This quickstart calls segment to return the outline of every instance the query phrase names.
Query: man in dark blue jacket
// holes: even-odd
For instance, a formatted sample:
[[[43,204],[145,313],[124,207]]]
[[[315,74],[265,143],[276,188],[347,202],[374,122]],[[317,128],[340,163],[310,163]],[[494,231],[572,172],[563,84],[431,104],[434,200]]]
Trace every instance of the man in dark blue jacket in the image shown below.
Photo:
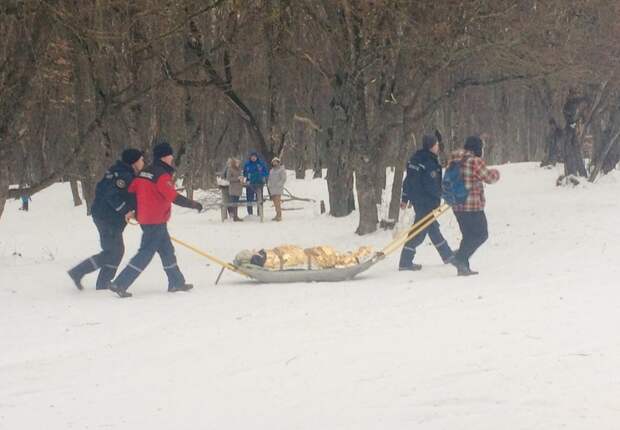
[[[108,169],[96,187],[94,201],[92,207],[92,217],[100,236],[101,252],[90,257],[68,271],[69,275],[78,289],[83,290],[81,280],[86,274],[99,270],[96,286],[97,291],[107,289],[109,284],[114,277],[124,253],[124,244],[122,234],[129,219],[135,211],[135,196],[126,190],[134,178],[144,167],[143,153],[136,149],[128,149],[122,152],[121,159]]]
[[[406,177],[403,184],[401,206],[403,210],[409,202],[413,205],[415,213],[414,224],[440,205],[442,188],[442,168],[438,160],[439,144],[435,136],[425,135],[423,139],[423,147],[414,154],[408,163]],[[442,235],[439,228],[439,224],[436,220],[431,225],[407,242],[404,246],[400,257],[399,270],[421,270],[421,265],[413,263],[417,246],[422,244],[427,234],[429,235],[444,263],[450,263],[454,257],[453,253],[447,242]]]
[[[249,203],[255,201],[258,193],[262,196],[264,185],[266,183],[266,179],[269,175],[269,169],[263,160],[260,159],[257,152],[252,152],[248,160],[244,163],[243,170],[243,175],[246,179],[247,186],[246,189],[246,201]],[[249,216],[253,214],[253,207],[248,203],[247,210]]]

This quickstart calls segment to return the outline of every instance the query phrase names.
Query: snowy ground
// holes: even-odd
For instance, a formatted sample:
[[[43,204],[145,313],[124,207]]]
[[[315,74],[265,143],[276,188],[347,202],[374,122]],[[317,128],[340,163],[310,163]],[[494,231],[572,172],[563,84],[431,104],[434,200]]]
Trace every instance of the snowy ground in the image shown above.
[[[620,425],[620,304],[619,175],[603,178],[599,184],[559,189],[553,186],[557,171],[538,169],[533,163],[501,166],[502,182],[487,188],[490,239],[471,262],[482,273],[476,278],[457,278],[452,267],[443,266],[431,245],[420,250],[417,261],[425,266],[421,273],[398,273],[396,255],[351,282],[333,284],[256,285],[228,272],[217,287],[212,284],[219,270],[201,257],[177,246],[181,268],[196,287],[191,293],[167,294],[161,263],[156,259],[132,288],[133,299],[121,300],[109,292],[94,292],[94,277],[86,278],[87,290],[79,293],[70,283],[64,271],[98,249],[96,230],[81,208],[72,208],[69,185],[57,185],[33,198],[31,213],[22,213],[14,201],[8,204],[0,224],[0,429],[494,429],[617,429]],[[306,210],[285,212],[284,223],[220,223],[218,213],[199,214],[176,208],[170,226],[171,233],[229,260],[242,248],[258,248],[287,243],[303,245],[332,244],[344,250],[367,244],[379,247],[391,240],[391,232],[381,232],[365,237],[355,236],[356,216],[335,220],[306,205]],[[327,198],[323,180],[291,182],[290,189],[300,195]],[[455,247],[460,236],[452,213],[442,219],[443,231]],[[138,227],[129,227],[125,233],[128,258],[135,252],[140,235]]]

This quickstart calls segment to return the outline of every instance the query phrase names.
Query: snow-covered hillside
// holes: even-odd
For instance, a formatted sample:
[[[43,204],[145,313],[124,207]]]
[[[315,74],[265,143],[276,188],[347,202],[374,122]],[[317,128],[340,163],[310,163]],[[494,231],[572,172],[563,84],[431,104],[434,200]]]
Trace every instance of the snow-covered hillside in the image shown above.
[[[490,239],[471,260],[478,277],[458,278],[453,267],[444,266],[431,245],[421,247],[416,260],[425,267],[417,273],[398,272],[396,254],[353,281],[335,284],[257,285],[227,271],[218,286],[213,286],[219,267],[177,245],[180,267],[196,288],[188,293],[167,294],[164,275],[157,257],[131,290],[135,297],[121,301],[113,293],[94,291],[94,276],[86,278],[86,291],[76,291],[65,270],[99,249],[96,230],[82,208],[73,208],[68,184],[60,184],[34,196],[30,213],[18,212],[18,201],[9,202],[0,223],[0,429],[453,429],[616,429],[620,427],[620,235],[620,175],[616,174],[577,188],[555,188],[558,171],[538,169],[534,163],[500,166],[502,181],[487,188]],[[367,244],[378,248],[391,240],[392,232],[381,232],[365,237],[354,236],[357,214],[341,220],[321,215],[312,204],[288,203],[305,209],[284,212],[285,222],[220,223],[218,212],[199,213],[176,207],[169,227],[172,234],[230,261],[239,250],[292,243],[304,246],[328,244],[344,250]],[[327,200],[326,186],[323,180],[296,181],[288,177],[294,194]],[[456,249],[460,232],[451,212],[441,219],[443,232]],[[140,229],[127,227],[125,262],[138,248]]]

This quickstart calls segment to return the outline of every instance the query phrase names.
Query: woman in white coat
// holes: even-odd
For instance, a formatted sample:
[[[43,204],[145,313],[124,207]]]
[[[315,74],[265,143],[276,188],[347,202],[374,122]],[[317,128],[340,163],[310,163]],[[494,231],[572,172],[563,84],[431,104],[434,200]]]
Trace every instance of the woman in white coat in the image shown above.
[[[281,197],[283,193],[286,180],[286,171],[279,158],[276,157],[271,160],[272,167],[269,174],[268,183],[268,189],[276,210],[276,217],[272,219],[275,221],[281,221],[282,219]]]

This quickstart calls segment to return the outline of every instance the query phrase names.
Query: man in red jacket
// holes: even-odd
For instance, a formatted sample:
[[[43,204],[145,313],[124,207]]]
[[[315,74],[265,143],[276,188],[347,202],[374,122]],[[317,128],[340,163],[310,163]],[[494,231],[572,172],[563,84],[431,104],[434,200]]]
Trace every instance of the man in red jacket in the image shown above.
[[[137,202],[136,217],[143,231],[140,247],[137,254],[131,259],[127,266],[110,285],[109,289],[123,298],[133,296],[127,290],[151,261],[155,253],[159,254],[168,279],[168,292],[188,291],[194,286],[187,283],[177,264],[175,253],[167,228],[167,223],[170,218],[172,203],[181,206],[196,209],[200,212],[203,208],[200,203],[190,200],[176,192],[173,180],[173,150],[167,142],[163,141],[154,147],[153,152],[154,160],[153,164],[144,169],[132,182],[128,189],[129,193],[135,193]]]

